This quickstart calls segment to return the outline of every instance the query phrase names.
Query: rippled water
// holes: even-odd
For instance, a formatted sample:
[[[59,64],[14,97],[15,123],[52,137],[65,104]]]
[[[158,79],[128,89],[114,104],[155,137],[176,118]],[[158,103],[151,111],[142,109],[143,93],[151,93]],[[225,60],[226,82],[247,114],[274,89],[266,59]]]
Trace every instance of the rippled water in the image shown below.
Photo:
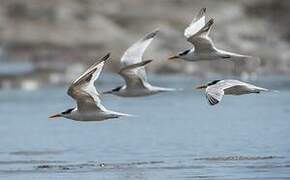
[[[268,93],[236,97],[226,96],[218,106],[210,107],[207,103],[203,93],[191,90],[196,81],[190,78],[183,77],[175,78],[161,77],[152,79],[155,84],[173,87],[184,87],[184,91],[161,94],[144,98],[130,98],[126,99],[113,96],[107,96],[103,98],[104,104],[112,110],[134,114],[135,117],[117,119],[100,122],[81,123],[63,119],[52,121],[47,118],[51,113],[64,110],[71,107],[73,103],[65,93],[65,88],[52,88],[33,91],[23,91],[17,90],[0,92],[0,110],[1,116],[0,137],[0,179],[14,180],[19,179],[112,179],[154,179],[158,180],[179,179],[290,179],[290,88],[286,86],[290,79],[281,78],[269,80],[262,80],[255,83],[279,90],[279,93]],[[97,89],[104,89],[115,86],[117,82],[108,80],[111,83],[100,85]]]

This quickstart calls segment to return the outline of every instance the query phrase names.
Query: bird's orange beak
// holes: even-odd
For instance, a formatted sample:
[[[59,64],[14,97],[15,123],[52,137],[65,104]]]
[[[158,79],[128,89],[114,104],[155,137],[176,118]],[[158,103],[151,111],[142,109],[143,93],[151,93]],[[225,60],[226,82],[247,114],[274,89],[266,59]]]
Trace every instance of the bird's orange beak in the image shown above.
[[[208,87],[205,85],[199,85],[201,86],[196,86],[195,89],[204,89]]]
[[[174,56],[171,56],[167,59],[170,60],[171,60],[179,58],[177,55],[172,55]]]
[[[51,118],[57,118],[62,116],[59,114],[55,114],[49,117],[49,118],[53,119]]]

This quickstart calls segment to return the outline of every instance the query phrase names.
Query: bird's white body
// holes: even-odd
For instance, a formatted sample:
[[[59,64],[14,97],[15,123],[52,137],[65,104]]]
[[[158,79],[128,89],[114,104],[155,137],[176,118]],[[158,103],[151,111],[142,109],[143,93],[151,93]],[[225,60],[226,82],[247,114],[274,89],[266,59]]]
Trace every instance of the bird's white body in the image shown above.
[[[137,97],[148,96],[153,95],[158,93],[163,92],[175,91],[175,89],[169,88],[165,88],[161,87],[153,86],[149,84],[146,84],[145,87],[128,88],[126,85],[122,86],[119,91],[112,92],[112,94],[123,97]]]
[[[101,61],[94,64],[85,72],[72,83],[68,89],[67,93],[75,100],[77,104],[77,108],[71,108],[61,113],[49,117],[51,118],[62,117],[70,119],[77,121],[102,121],[107,119],[116,118],[123,116],[130,116],[130,115],[112,111],[105,108],[101,103],[98,92],[96,90],[94,84],[95,80],[97,80],[102,70],[104,65],[104,61],[109,58],[109,54],[101,59]]]
[[[108,119],[117,118],[124,116],[129,116],[131,115],[121,113],[108,110],[104,111],[93,111],[85,112],[85,113],[80,111],[76,108],[69,114],[67,114],[63,115],[63,117],[77,121],[103,121]]]
[[[147,96],[155,94],[161,92],[174,91],[174,89],[168,88],[159,87],[151,85],[147,80],[146,70],[144,66],[153,60],[142,61],[142,57],[146,49],[152,41],[158,31],[157,30],[148,34],[144,37],[135,43],[126,50],[121,59],[121,62],[123,66],[119,73],[125,81],[125,85],[124,85],[103,93],[106,94],[112,94],[123,97],[134,97]]]

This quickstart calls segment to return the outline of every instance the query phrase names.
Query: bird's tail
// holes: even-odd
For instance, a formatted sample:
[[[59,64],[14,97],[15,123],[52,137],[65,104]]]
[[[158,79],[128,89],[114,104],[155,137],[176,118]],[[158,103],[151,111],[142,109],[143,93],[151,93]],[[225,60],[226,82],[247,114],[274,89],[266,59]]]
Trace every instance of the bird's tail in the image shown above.
[[[164,92],[178,91],[181,91],[183,89],[170,88],[162,87],[158,87],[158,90]]]
[[[137,117],[135,115],[124,113],[119,112],[115,112],[113,113],[119,117],[124,117],[122,116],[129,117]]]
[[[278,90],[270,89],[262,88],[260,87],[258,88],[259,92],[270,92],[279,93],[279,91]]]
[[[279,93],[280,91],[272,89],[267,89],[268,92]]]

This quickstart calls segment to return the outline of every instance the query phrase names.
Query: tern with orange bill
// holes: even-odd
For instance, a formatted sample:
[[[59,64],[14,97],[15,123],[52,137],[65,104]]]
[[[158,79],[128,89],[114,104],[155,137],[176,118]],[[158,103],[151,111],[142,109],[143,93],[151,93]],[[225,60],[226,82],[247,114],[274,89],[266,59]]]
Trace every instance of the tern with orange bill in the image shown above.
[[[206,95],[207,100],[210,105],[215,105],[221,101],[223,96],[226,95],[242,95],[246,94],[257,93],[257,94],[263,91],[269,91],[268,89],[260,87],[247,83],[236,80],[227,79],[225,80],[215,80],[210,82],[205,85],[202,85],[195,88],[198,89],[205,89]]]
[[[169,60],[172,59],[182,59],[182,60],[194,62],[194,61],[215,60],[223,59],[232,60],[243,60],[251,57],[252,56],[237,54],[238,53],[229,52],[216,48],[215,44],[214,43],[209,35],[211,29],[214,23],[214,19],[212,17],[206,24],[206,19],[205,15],[206,9],[204,8],[199,11],[199,12],[194,18],[190,25],[185,29],[184,34],[188,42],[189,42],[194,46],[190,49],[188,49],[168,58]]]
[[[102,58],[97,62],[90,67],[70,85],[67,92],[69,96],[71,96],[76,102],[77,106],[69,109],[60,113],[51,116],[48,118],[53,118],[62,117],[73,120],[78,121],[102,121],[108,119],[114,118],[118,118],[124,116],[130,116],[130,115],[122,113],[112,111],[107,109],[102,105],[99,97],[99,93],[96,90],[94,83],[98,78],[103,68],[105,61],[109,58],[110,54],[108,54]]]
[[[121,62],[123,66],[118,74],[121,75],[125,81],[125,85],[120,86],[108,91],[102,93],[105,94],[111,94],[123,97],[136,97],[152,95],[158,93],[162,92],[175,91],[175,89],[155,86],[151,85],[147,80],[147,74],[146,76],[145,66],[153,60],[148,60],[142,61],[142,57],[146,49],[152,41],[159,30],[155,30],[144,37],[135,43],[130,47],[126,50],[121,59]]]

